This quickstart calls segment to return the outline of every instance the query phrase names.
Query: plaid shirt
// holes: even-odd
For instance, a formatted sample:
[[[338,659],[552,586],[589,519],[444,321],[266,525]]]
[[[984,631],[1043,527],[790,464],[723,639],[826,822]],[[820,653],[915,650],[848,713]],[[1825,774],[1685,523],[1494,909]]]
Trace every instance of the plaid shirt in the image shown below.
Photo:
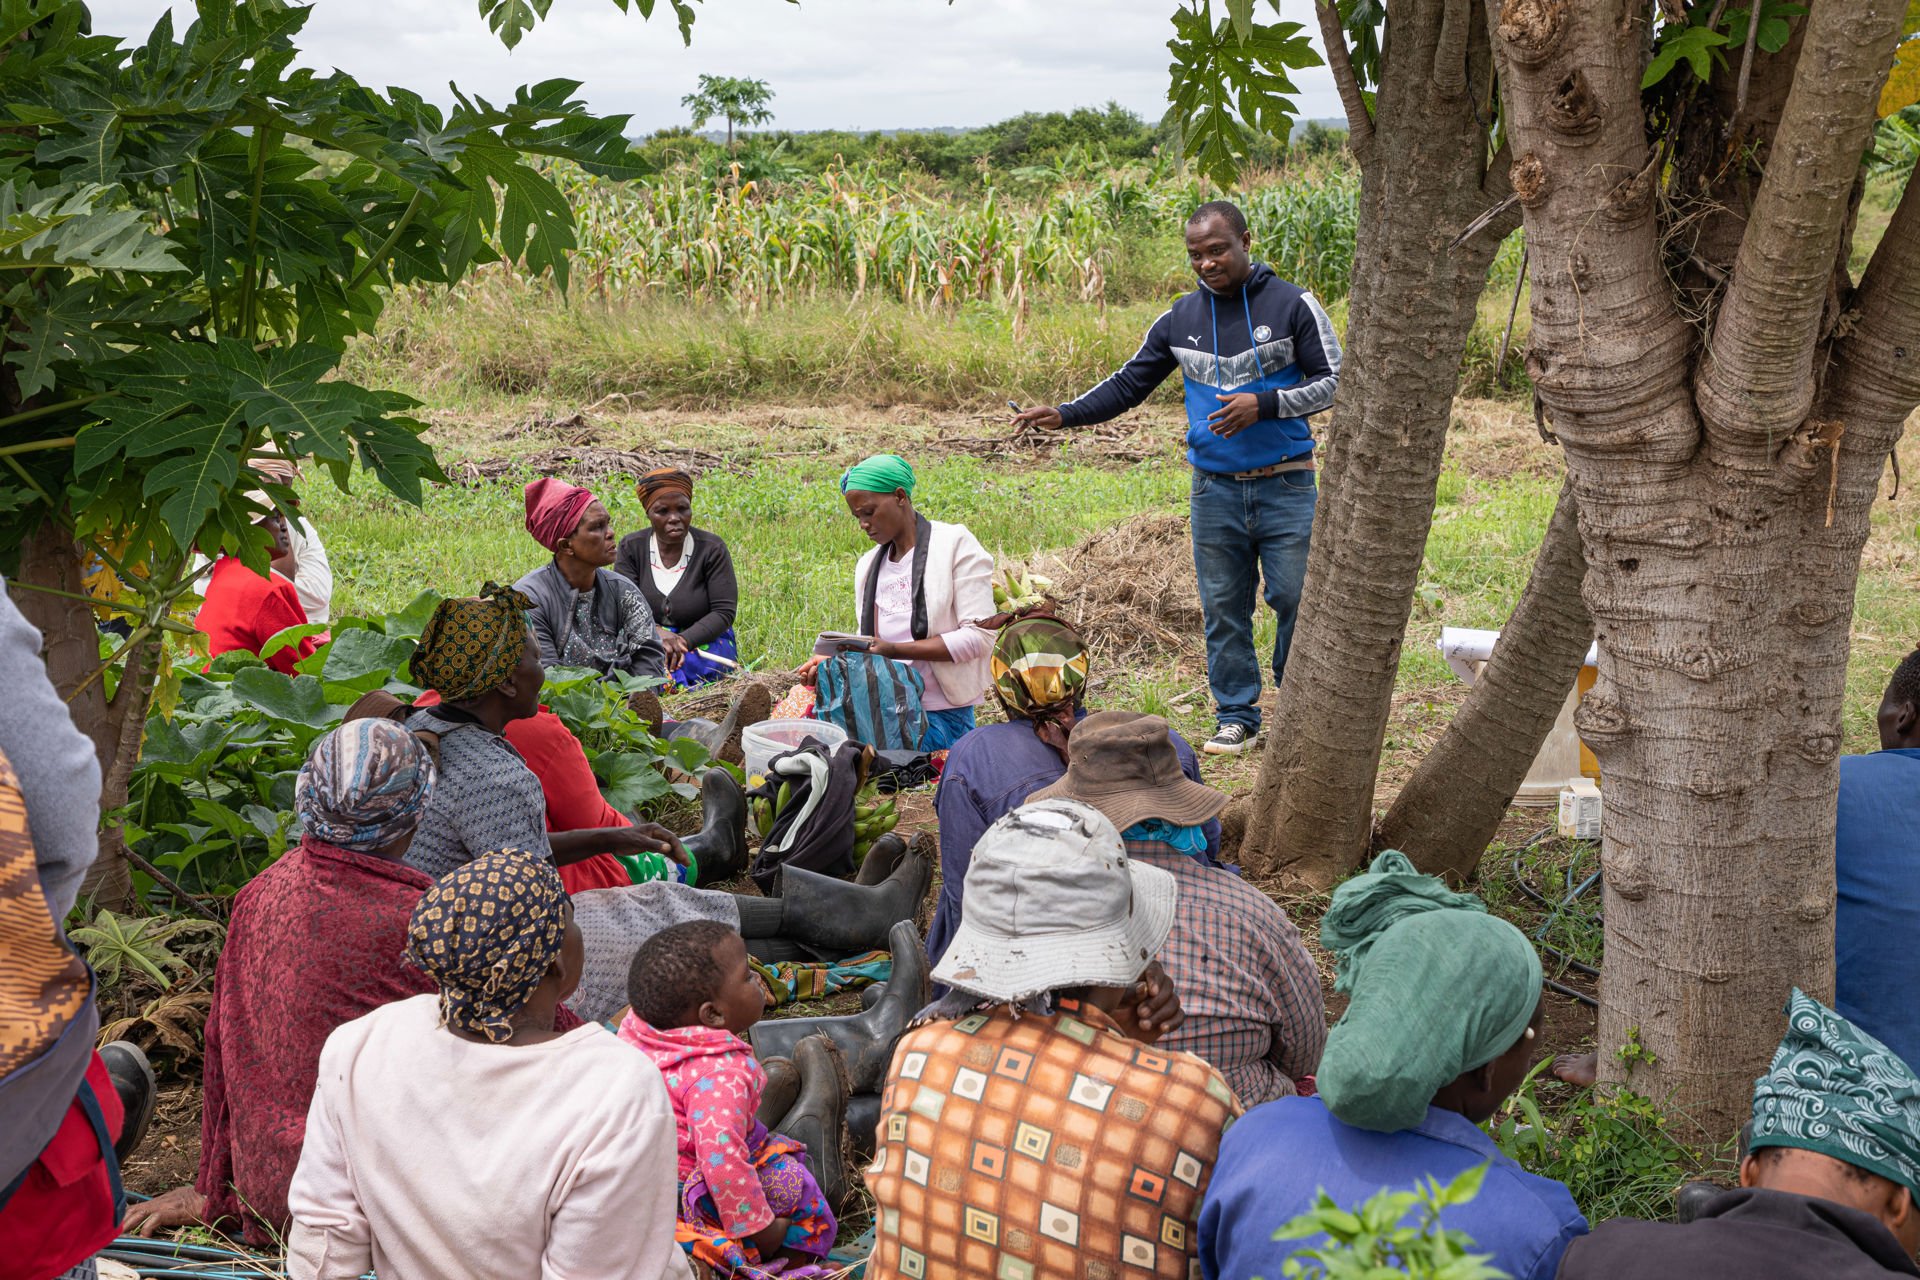
[[[1162,1047],[1194,1053],[1219,1070],[1247,1107],[1297,1093],[1295,1081],[1316,1071],[1328,1033],[1318,972],[1295,926],[1277,904],[1235,874],[1210,868],[1162,842],[1126,840],[1128,856],[1174,874],[1179,893],[1173,929],[1158,958],[1173,982],[1186,1016],[1183,1026],[1162,1041]]]

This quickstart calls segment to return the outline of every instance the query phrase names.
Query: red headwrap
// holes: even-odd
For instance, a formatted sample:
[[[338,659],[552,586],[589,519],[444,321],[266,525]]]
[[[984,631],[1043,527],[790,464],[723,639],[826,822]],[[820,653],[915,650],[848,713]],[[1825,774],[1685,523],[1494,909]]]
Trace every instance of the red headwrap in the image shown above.
[[[553,477],[545,477],[525,485],[526,528],[533,538],[549,551],[558,552],[560,542],[573,536],[594,496],[589,490]]]

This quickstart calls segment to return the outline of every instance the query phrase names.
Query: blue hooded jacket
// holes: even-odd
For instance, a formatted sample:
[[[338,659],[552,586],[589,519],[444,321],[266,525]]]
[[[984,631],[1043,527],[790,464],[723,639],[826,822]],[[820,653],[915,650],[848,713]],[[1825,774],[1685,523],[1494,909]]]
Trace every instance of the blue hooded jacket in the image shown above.
[[[1280,278],[1267,265],[1256,262],[1243,286],[1229,295],[1216,295],[1204,285],[1180,298],[1154,322],[1139,350],[1120,370],[1073,402],[1058,407],[1064,426],[1075,427],[1106,421],[1140,404],[1177,367],[1183,372],[1188,420],[1188,460],[1198,470],[1223,474],[1255,470],[1309,455],[1314,444],[1305,418],[1332,406],[1342,358],[1341,348],[1325,310],[1311,292]],[[1245,392],[1257,394],[1261,418],[1252,426],[1229,438],[1217,436],[1206,419],[1222,406],[1218,395]]]

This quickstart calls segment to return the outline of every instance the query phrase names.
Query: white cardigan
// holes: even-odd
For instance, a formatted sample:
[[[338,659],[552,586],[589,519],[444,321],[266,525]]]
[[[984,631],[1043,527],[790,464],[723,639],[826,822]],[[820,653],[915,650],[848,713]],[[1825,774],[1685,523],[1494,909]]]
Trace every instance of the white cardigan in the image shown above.
[[[942,636],[989,618],[997,612],[992,593],[994,559],[965,526],[929,520],[931,531],[924,581],[929,636]],[[928,662],[947,700],[960,709],[978,704],[990,681],[989,653],[969,662]],[[878,556],[888,549],[878,544],[860,557],[853,577],[856,626],[865,604],[865,584]]]

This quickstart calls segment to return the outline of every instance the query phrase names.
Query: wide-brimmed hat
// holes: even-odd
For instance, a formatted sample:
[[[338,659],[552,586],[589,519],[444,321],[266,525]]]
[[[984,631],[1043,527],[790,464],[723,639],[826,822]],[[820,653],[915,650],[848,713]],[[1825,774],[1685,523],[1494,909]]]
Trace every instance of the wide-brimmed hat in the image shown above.
[[[997,820],[976,843],[965,879],[961,923],[933,976],[938,982],[994,1002],[1018,1002],[1047,991],[1083,986],[1126,987],[1134,982],[1164,944],[1172,925],[1177,895],[1175,877],[1158,868],[1130,861],[1114,824],[1089,805],[1057,799],[1023,805]]]
[[[1069,740],[1069,764],[1065,776],[1058,782],[1027,797],[1029,802],[1058,798],[1080,801],[1100,810],[1122,833],[1138,823],[1157,818],[1177,826],[1196,826],[1218,817],[1228,802],[1227,795],[1185,777],[1165,719],[1133,712],[1109,711],[1089,715],[1075,727]]]

